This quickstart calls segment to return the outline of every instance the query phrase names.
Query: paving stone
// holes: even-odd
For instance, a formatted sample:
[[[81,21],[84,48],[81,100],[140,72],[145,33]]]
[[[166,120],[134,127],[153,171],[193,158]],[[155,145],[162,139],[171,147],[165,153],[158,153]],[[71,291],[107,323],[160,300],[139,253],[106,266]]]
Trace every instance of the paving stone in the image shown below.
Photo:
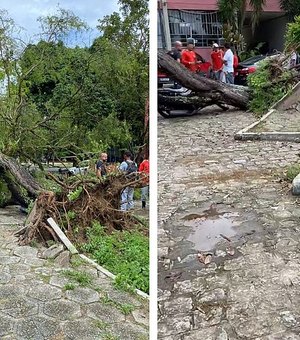
[[[27,296],[28,296],[34,299],[45,302],[47,301],[54,300],[61,298],[62,294],[61,290],[48,284],[43,283],[45,284],[39,284],[35,285],[28,290]]]
[[[12,318],[6,315],[2,314],[0,314],[0,335],[1,339],[6,335],[12,332],[12,331],[14,327],[15,320]]]
[[[121,339],[132,340],[145,340],[149,339],[149,337],[146,330],[142,327],[137,325],[132,326],[134,325],[124,322],[126,323],[119,323],[115,324],[113,328],[111,333]]]
[[[135,307],[141,307],[142,305],[141,301],[134,296],[131,295],[131,294],[114,289],[113,290],[111,285],[108,290],[105,290],[105,294],[106,293],[108,298],[117,303],[122,302],[123,304],[127,304],[131,305]]]
[[[54,300],[56,301],[47,302],[44,307],[44,313],[48,316],[52,317],[53,318],[57,318],[60,320],[68,320],[80,317],[81,315],[80,306],[77,304],[71,301],[63,300]]]
[[[46,262],[44,262],[46,261],[41,259],[35,258],[31,257],[33,258],[26,258],[24,262],[26,264],[31,266],[32,267],[39,267],[44,266]]]
[[[111,323],[115,323],[125,321],[125,315],[120,312],[115,306],[112,306],[108,304],[100,303],[95,303],[88,305],[86,309],[87,311],[87,316],[92,318],[95,319],[100,320],[104,322]]]
[[[148,313],[146,314],[144,310],[141,310],[137,309],[132,312],[133,317],[138,324],[141,324],[147,327],[148,327],[149,323],[149,317]]]
[[[60,330],[60,325],[55,321],[48,318],[38,316],[36,317],[32,317],[28,319],[21,319],[16,322],[16,334],[22,339],[55,339],[55,335],[59,334]]]
[[[38,250],[35,248],[28,246],[20,246],[15,248],[13,254],[20,257],[25,258],[35,258],[37,256]]]
[[[55,244],[44,250],[40,257],[46,259],[52,259],[56,258],[59,254],[63,252],[64,248],[65,247],[61,244]]]
[[[12,277],[9,273],[7,273],[3,272],[2,274],[1,272],[0,280],[0,284],[4,284],[9,283]]]
[[[49,261],[38,258],[37,249],[29,247],[19,247],[16,237],[11,236],[17,228],[1,225],[1,219],[7,218],[7,214],[2,214],[3,209],[0,210],[0,338],[4,340],[23,340],[27,339],[42,340],[74,340],[106,339],[115,338],[114,329],[115,324],[124,322],[123,326],[116,329],[117,334],[122,329],[122,334],[128,335],[128,339],[134,338],[138,340],[148,339],[148,323],[147,319],[148,311],[147,301],[142,300],[137,296],[116,290],[111,279],[98,272],[96,268],[87,264],[80,266],[93,277],[93,287],[99,285],[108,295],[111,300],[117,303],[130,304],[141,309],[139,311],[125,317],[115,305],[106,303],[100,299],[103,293],[91,288],[78,287],[73,290],[66,291],[65,287],[71,280],[63,275],[63,271],[69,256],[68,252],[64,252],[53,261]],[[75,287],[79,284],[74,283]]]
[[[15,256],[0,256],[0,263],[1,265],[5,265],[17,263],[20,261],[20,258],[19,258]]]
[[[0,310],[1,310],[3,314],[8,315],[14,318],[18,318],[30,316],[35,315],[38,313],[38,304],[27,298],[22,297],[18,296],[11,296],[11,297],[4,299],[0,300]]]
[[[187,312],[191,311],[193,307],[193,303],[191,298],[189,297],[180,297],[173,299],[164,303],[164,308],[172,315],[178,311],[180,310],[181,313]]]
[[[69,267],[70,265],[70,252],[66,250],[67,251],[64,251],[60,254],[58,256],[55,260],[55,264],[61,267]]]
[[[81,319],[79,320],[73,321],[69,321],[65,323],[62,324],[62,328],[64,337],[64,339],[69,340],[98,340],[105,339],[105,331],[102,330],[97,327],[97,323],[94,322],[88,319]]]
[[[66,277],[62,276],[55,275],[51,276],[51,277],[49,282],[50,284],[51,285],[62,288],[67,284],[70,283],[70,279]]]
[[[298,162],[299,145],[295,143],[287,143],[264,141],[236,141],[233,137],[235,133],[256,120],[251,113],[232,111],[218,115],[204,114],[215,112],[216,108],[212,107],[204,110],[201,116],[170,120],[158,119],[158,173],[159,179],[158,194],[159,226],[158,235],[160,280],[159,281],[160,322],[158,339],[179,339],[232,340],[241,339],[262,340],[281,339],[277,334],[283,335],[288,334],[293,338],[299,334],[297,303],[300,302],[299,231],[299,204],[296,198],[288,193],[285,184],[279,182],[273,175],[284,176],[285,167]],[[194,260],[194,255],[201,248],[196,241],[202,241],[203,233],[195,234],[196,226],[191,229],[185,226],[183,218],[192,213],[205,216],[208,210],[207,219],[211,221],[210,228],[214,228],[219,217],[218,212],[238,213],[236,232],[235,236],[230,237],[231,243],[221,237],[212,250],[215,255],[212,264],[205,266]],[[180,279],[163,280],[170,271],[170,265],[172,272],[182,272]],[[185,301],[192,300],[192,309],[188,308],[186,303],[175,303],[181,299]],[[234,255],[230,257],[225,249],[230,246],[234,248]],[[196,227],[205,231],[205,224]],[[206,162],[210,160],[218,160],[218,163]],[[210,206],[215,209],[209,215]],[[226,236],[226,231],[219,231]],[[183,261],[176,261],[179,256]]]
[[[78,302],[84,304],[88,304],[99,301],[99,295],[96,291],[89,288],[84,288],[78,287],[73,290],[68,290],[66,293],[66,297],[70,300]]]

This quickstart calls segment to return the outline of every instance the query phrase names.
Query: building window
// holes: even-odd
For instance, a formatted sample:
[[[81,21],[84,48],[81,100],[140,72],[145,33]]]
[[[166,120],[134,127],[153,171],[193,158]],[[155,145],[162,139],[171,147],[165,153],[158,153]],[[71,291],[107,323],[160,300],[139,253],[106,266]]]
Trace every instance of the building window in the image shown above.
[[[169,16],[170,32],[172,44],[176,41],[180,41],[185,45],[187,38],[191,37],[196,40],[196,47],[206,47],[211,46],[214,42],[218,43],[222,37],[222,25],[219,20],[217,12],[201,11],[194,11],[172,10],[168,11]]]

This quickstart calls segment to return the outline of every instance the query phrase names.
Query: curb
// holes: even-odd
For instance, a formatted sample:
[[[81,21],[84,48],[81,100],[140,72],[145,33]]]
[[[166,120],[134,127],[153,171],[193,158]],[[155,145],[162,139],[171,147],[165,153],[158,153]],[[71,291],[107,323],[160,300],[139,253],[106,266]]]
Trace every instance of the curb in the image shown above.
[[[84,261],[94,266],[95,268],[108,277],[113,280],[117,277],[115,275],[103,267],[98,264],[93,260],[83,254],[80,254],[73,244],[71,242],[63,232],[52,218],[48,218],[47,221],[56,233],[64,245],[65,245],[72,255],[78,254]],[[147,294],[138,289],[134,289],[135,293],[143,298],[149,300],[150,296]]]

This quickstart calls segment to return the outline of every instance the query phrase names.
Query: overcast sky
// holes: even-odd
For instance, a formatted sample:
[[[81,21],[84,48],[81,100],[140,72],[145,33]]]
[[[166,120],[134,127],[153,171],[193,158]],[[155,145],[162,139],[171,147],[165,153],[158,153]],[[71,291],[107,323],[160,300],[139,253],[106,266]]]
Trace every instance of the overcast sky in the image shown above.
[[[95,29],[97,24],[97,20],[108,14],[110,14],[114,11],[118,11],[118,0],[39,0],[2,0],[0,4],[0,9],[4,9],[9,12],[9,16],[13,18],[17,24],[25,29],[26,35],[23,33],[25,39],[39,32],[39,23],[36,21],[37,17],[55,13],[58,6],[65,9],[69,9],[73,11],[75,15],[79,16],[82,20],[86,21],[88,25]],[[88,44],[98,33],[95,31],[77,39],[82,40],[83,39]],[[81,45],[81,41],[77,42]]]

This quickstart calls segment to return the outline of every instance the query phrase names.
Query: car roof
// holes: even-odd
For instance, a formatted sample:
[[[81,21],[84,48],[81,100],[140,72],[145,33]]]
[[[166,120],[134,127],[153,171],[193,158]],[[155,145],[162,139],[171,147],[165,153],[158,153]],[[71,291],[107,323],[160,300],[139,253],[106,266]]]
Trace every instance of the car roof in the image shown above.
[[[264,55],[256,55],[258,56],[254,56],[245,60],[241,62],[240,61],[240,65],[246,66],[250,66],[255,64],[257,62],[262,60],[266,58],[266,56]]]

